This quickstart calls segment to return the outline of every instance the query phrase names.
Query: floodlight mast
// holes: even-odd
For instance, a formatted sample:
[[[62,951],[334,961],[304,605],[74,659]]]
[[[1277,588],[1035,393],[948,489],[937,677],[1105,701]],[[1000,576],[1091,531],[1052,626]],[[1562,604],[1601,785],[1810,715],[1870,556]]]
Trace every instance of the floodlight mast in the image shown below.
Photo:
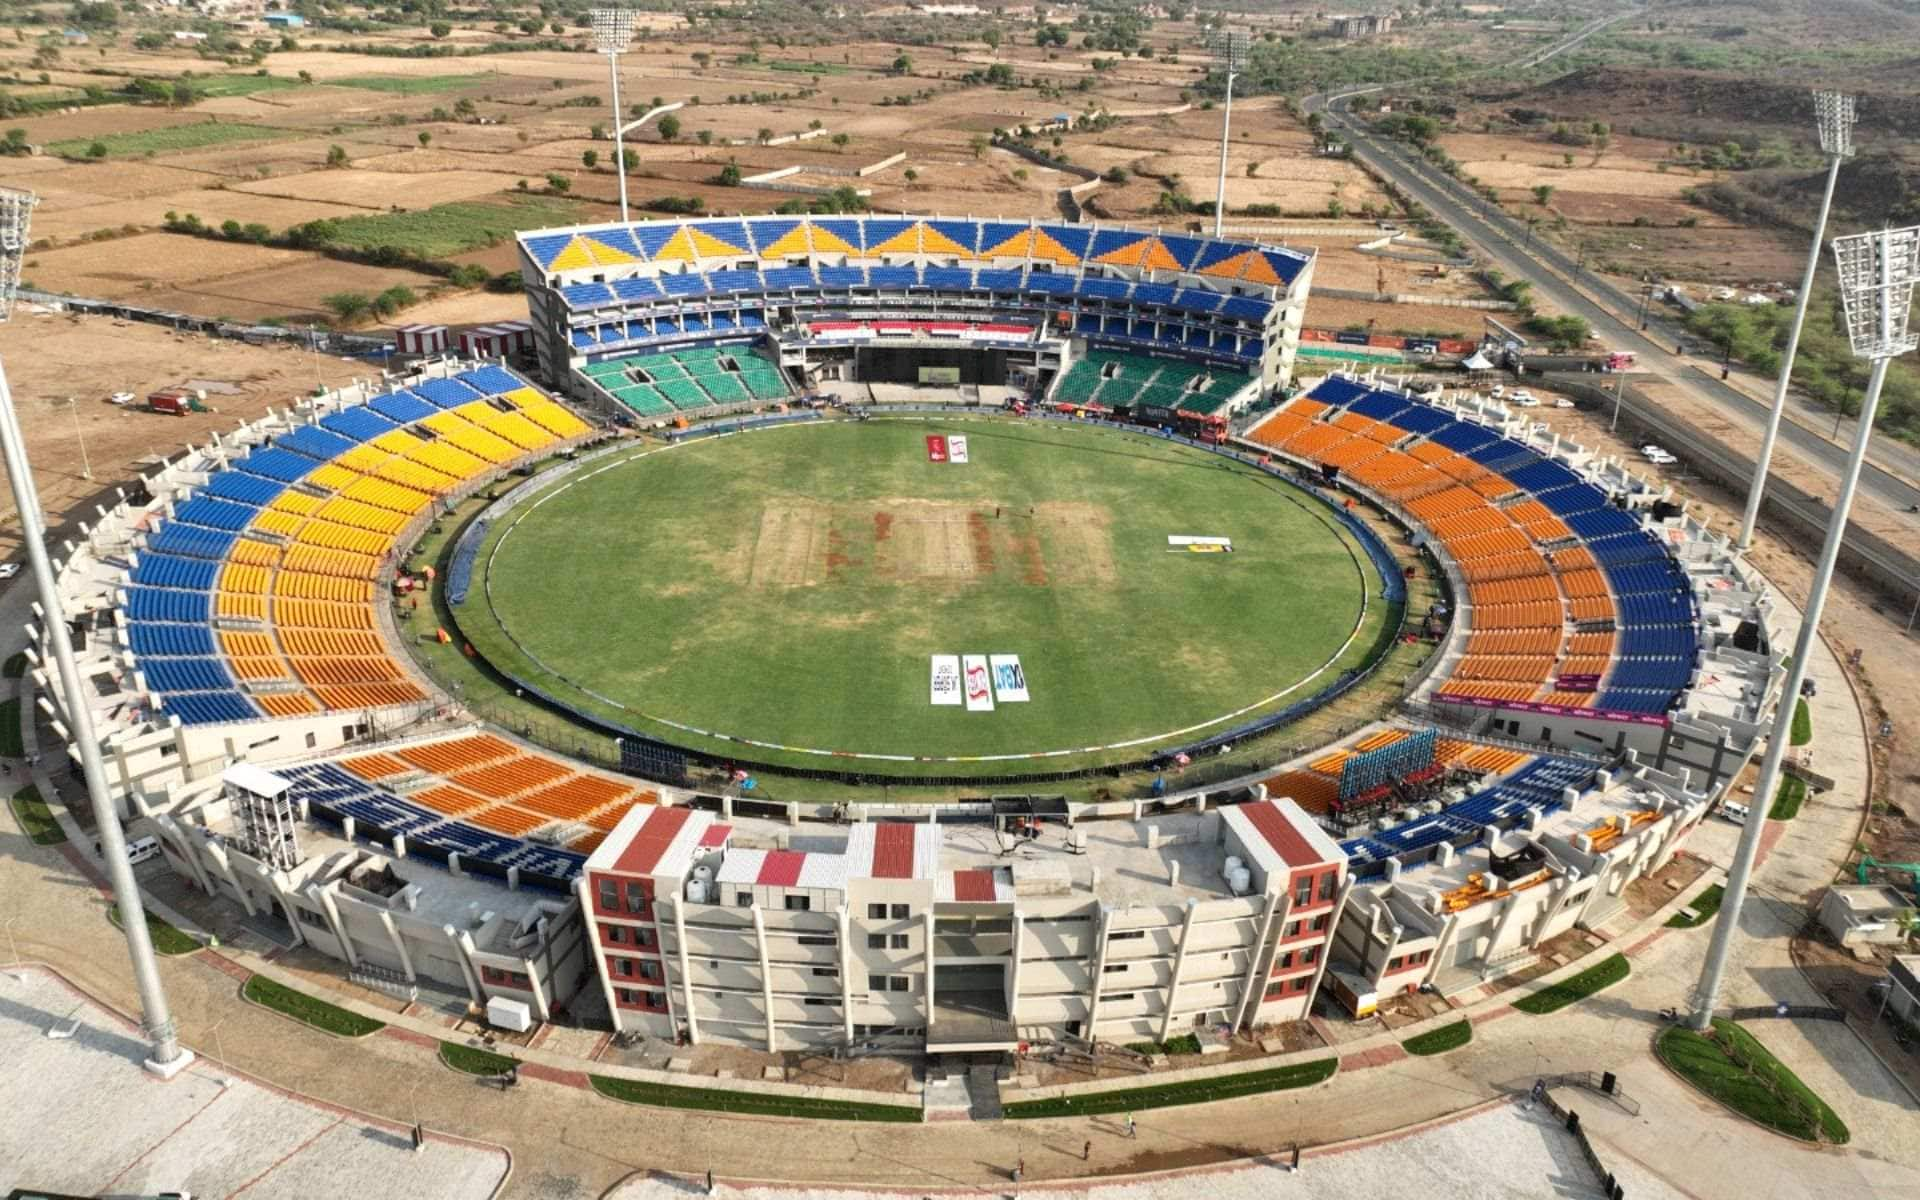
[[[606,55],[609,61],[612,96],[613,117],[614,163],[618,184],[621,221],[625,225],[630,219],[628,193],[623,144],[623,111],[621,107],[618,64],[619,58],[630,46],[637,25],[634,10],[623,8],[596,8],[591,11],[591,24],[596,52]]]
[[[0,446],[19,518],[22,538],[40,601],[41,618],[60,680],[71,737],[79,753],[102,854],[127,941],[143,1014],[143,1029],[152,1044],[146,1070],[169,1079],[192,1061],[192,1053],[180,1046],[161,983],[147,926],[144,905],[132,871],[119,815],[110,796],[97,734],[83,692],[61,599],[45,545],[46,532],[4,366],[0,364]],[[29,192],[0,188],[0,322],[5,322],[15,298],[34,198]]]
[[[1852,128],[1855,122],[1855,104],[1853,96],[1831,91],[1815,91],[1814,96],[1819,142],[1829,161],[1822,200],[1800,286],[1795,309],[1745,507],[1737,545],[1742,552],[1750,548],[1754,536],[1793,369],[1840,168],[1843,160],[1853,155]]]
[[[1833,508],[1821,554],[1803,612],[1790,665],[1770,725],[1767,750],[1755,785],[1753,810],[1746,818],[1728,877],[1711,944],[1694,997],[1689,1023],[1694,1030],[1707,1030],[1718,1001],[1732,938],[1736,934],[1768,806],[1778,786],[1792,719],[1814,649],[1814,643],[1870,439],[1875,413],[1891,359],[1914,350],[1920,339],[1908,331],[1913,288],[1920,279],[1920,226],[1838,238],[1833,245],[1848,333],[1854,355],[1870,359],[1870,372],[1852,450]]]
[[[1225,100],[1223,112],[1222,136],[1213,233],[1216,238],[1221,236],[1223,231],[1225,185],[1227,172],[1233,87],[1236,76],[1244,65],[1249,45],[1248,34],[1222,29],[1213,32],[1209,38],[1209,48],[1215,60],[1224,70],[1226,79]]]

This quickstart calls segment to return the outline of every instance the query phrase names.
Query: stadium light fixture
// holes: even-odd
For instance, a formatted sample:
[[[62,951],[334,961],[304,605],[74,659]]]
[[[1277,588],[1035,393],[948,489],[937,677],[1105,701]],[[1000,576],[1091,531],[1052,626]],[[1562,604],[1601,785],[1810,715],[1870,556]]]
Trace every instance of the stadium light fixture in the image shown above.
[[[98,739],[76,665],[66,616],[45,544],[45,527],[10,389],[0,363],[0,444],[21,527],[21,534],[40,601],[42,620],[65,698],[70,731],[80,757],[107,873],[119,908],[144,1016],[143,1028],[151,1043],[151,1054],[145,1065],[150,1072],[169,1079],[192,1061],[192,1053],[180,1046],[160,981],[142,899],[129,862],[123,829],[109,792]],[[35,198],[30,192],[0,188],[0,323],[7,319],[18,290],[19,276]]]
[[[623,113],[621,106],[618,65],[620,56],[630,47],[636,28],[636,14],[632,9],[614,7],[594,8],[590,16],[595,51],[608,56],[611,82],[613,117],[614,162],[618,185],[621,220],[624,225],[630,220],[629,205],[622,135]]]
[[[1708,1028],[1720,992],[1732,938],[1737,931],[1768,804],[1778,788],[1792,717],[1799,699],[1872,432],[1874,418],[1890,360],[1920,346],[1920,338],[1908,330],[1914,286],[1920,281],[1920,226],[1837,238],[1833,246],[1849,340],[1855,356],[1870,359],[1870,371],[1852,449],[1833,508],[1782,690],[1770,724],[1767,748],[1754,789],[1757,805],[1744,824],[1729,873],[1712,941],[1695,994],[1689,1024],[1698,1031]]]
[[[1852,129],[1856,118],[1854,97],[1833,91],[1815,91],[1814,97],[1818,139],[1829,162],[1824,192],[1796,302],[1796,308],[1779,368],[1771,405],[1746,502],[1736,546],[1742,551],[1749,549],[1754,536],[1804,323],[1841,163],[1853,154]]]
[[[1213,232],[1216,238],[1223,234],[1224,198],[1228,160],[1231,114],[1234,81],[1245,64],[1250,45],[1249,34],[1219,28],[1208,36],[1208,46],[1215,62],[1225,73],[1225,99],[1223,111],[1222,137]]]

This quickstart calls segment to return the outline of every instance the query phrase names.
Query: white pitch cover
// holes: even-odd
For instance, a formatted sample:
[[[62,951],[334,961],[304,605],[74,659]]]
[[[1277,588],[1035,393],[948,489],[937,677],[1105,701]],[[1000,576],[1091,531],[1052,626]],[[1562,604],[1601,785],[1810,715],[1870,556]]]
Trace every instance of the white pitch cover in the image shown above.
[[[966,707],[968,711],[992,711],[994,707],[993,693],[990,683],[990,674],[987,656],[966,654],[963,658],[963,676]]]
[[[963,702],[960,673],[960,659],[955,655],[932,655],[931,659],[930,676],[931,703],[936,706],[960,706]]]
[[[948,454],[949,462],[957,464],[964,464],[968,462],[968,441],[965,435],[950,435],[948,439]]]
[[[998,703],[1025,702],[1030,701],[1027,680],[1017,655],[990,655],[989,659],[993,684]]]
[[[1211,546],[1228,547],[1232,544],[1230,538],[1209,536],[1179,535],[1169,535],[1167,540],[1170,546]]]

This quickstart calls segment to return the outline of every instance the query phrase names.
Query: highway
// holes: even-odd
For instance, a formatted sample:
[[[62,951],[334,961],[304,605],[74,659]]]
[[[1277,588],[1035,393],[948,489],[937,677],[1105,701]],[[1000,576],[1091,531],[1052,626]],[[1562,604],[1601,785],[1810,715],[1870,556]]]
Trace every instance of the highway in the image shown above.
[[[1474,244],[1486,265],[1533,284],[1535,296],[1566,312],[1584,317],[1607,346],[1635,353],[1644,374],[1669,384],[1722,413],[1736,428],[1750,429],[1757,443],[1766,415],[1766,405],[1714,378],[1674,353],[1675,340],[1658,341],[1640,332],[1634,315],[1641,302],[1584,270],[1570,255],[1541,238],[1530,238],[1526,227],[1457,181],[1443,174],[1396,143],[1370,135],[1365,123],[1346,110],[1354,97],[1382,89],[1378,86],[1306,97],[1307,111],[1319,111],[1350,143],[1353,154]],[[1919,502],[1920,452],[1882,437],[1876,444],[1861,479],[1861,493],[1897,513]],[[1835,481],[1848,456],[1845,446],[1794,420],[1790,398],[1788,418],[1782,422],[1778,453],[1788,454]],[[1635,14],[1627,12],[1592,23],[1522,64],[1531,66],[1571,49],[1606,26]],[[1841,437],[1852,437],[1850,422]]]

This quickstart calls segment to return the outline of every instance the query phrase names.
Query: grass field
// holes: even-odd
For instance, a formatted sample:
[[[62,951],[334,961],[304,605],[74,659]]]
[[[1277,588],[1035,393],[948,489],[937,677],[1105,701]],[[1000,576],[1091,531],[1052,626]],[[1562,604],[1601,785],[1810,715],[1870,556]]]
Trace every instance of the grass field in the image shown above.
[[[347,77],[327,81],[330,85],[405,95],[436,94],[460,90],[497,80],[498,76],[480,73],[437,75],[407,76],[372,75]]]
[[[1797,815],[1808,794],[1807,786],[1804,780],[1794,776],[1783,776],[1776,792],[1775,798],[1767,814],[1768,819],[1780,821],[1792,820]]]
[[[637,1104],[749,1115],[889,1123],[918,1123],[923,1119],[921,1108],[901,1105],[818,1099],[802,1096],[776,1095],[652,1083],[591,1074],[590,1083],[597,1092],[612,1099]]]
[[[577,218],[578,208],[571,203],[539,197],[526,197],[498,202],[472,201],[451,202],[416,211],[340,218],[329,222],[329,245],[364,251],[388,248],[420,258],[441,258],[497,244],[520,230],[566,223]]]
[[[1623,955],[1615,954],[1586,970],[1515,1001],[1513,1007],[1521,1011],[1536,1015],[1549,1014],[1598,992],[1626,978],[1630,972],[1630,965]]]
[[[1451,1024],[1433,1029],[1405,1040],[1401,1045],[1409,1054],[1424,1056],[1439,1055],[1468,1044],[1472,1038],[1472,1026],[1469,1020],[1463,1019]]]
[[[234,142],[274,140],[297,135],[293,131],[272,126],[208,122],[118,134],[108,134],[95,138],[79,138],[54,142],[45,147],[49,154],[71,158],[88,158],[91,147],[97,142],[105,147],[107,159],[187,151]]]
[[[1363,588],[1378,591],[1319,502],[1212,455],[1132,435],[1064,426],[876,421],[793,428],[688,445],[625,461],[556,490],[497,524],[481,557],[480,583],[458,615],[463,633],[491,660],[615,722],[724,750],[727,745],[663,722],[775,743],[856,753],[956,757],[1081,750],[1193,728],[1293,687],[1285,704],[1333,681],[1338,669],[1316,674],[1356,631]],[[979,713],[929,703],[930,654],[1020,654],[1033,700]],[[928,464],[922,439],[937,432],[970,434],[972,463]],[[1169,553],[1167,534],[1231,536],[1234,554]],[[567,595],[575,619],[554,620],[554,596]],[[1353,647],[1373,649],[1366,629]]]
[[[1843,1145],[1850,1140],[1850,1132],[1835,1112],[1746,1030],[1731,1021],[1715,1018],[1710,1037],[1678,1024],[1663,1031],[1656,1043],[1656,1051],[1663,1062],[1703,1092],[1757,1123],[1799,1140]]]
[[[145,914],[146,923],[154,950],[159,954],[167,956],[180,956],[194,953],[202,948],[199,941],[148,910]],[[109,905],[108,915],[111,922],[117,927],[121,927],[122,923],[117,904]]]
[[[363,1016],[282,985],[262,975],[256,974],[249,977],[242,990],[247,999],[323,1031],[350,1038],[365,1037],[385,1027],[384,1022]]]
[[[1724,888],[1722,884],[1712,884],[1692,901],[1688,908],[1674,914],[1667,920],[1666,926],[1672,928],[1694,928],[1706,923],[1717,915],[1723,898]]]

